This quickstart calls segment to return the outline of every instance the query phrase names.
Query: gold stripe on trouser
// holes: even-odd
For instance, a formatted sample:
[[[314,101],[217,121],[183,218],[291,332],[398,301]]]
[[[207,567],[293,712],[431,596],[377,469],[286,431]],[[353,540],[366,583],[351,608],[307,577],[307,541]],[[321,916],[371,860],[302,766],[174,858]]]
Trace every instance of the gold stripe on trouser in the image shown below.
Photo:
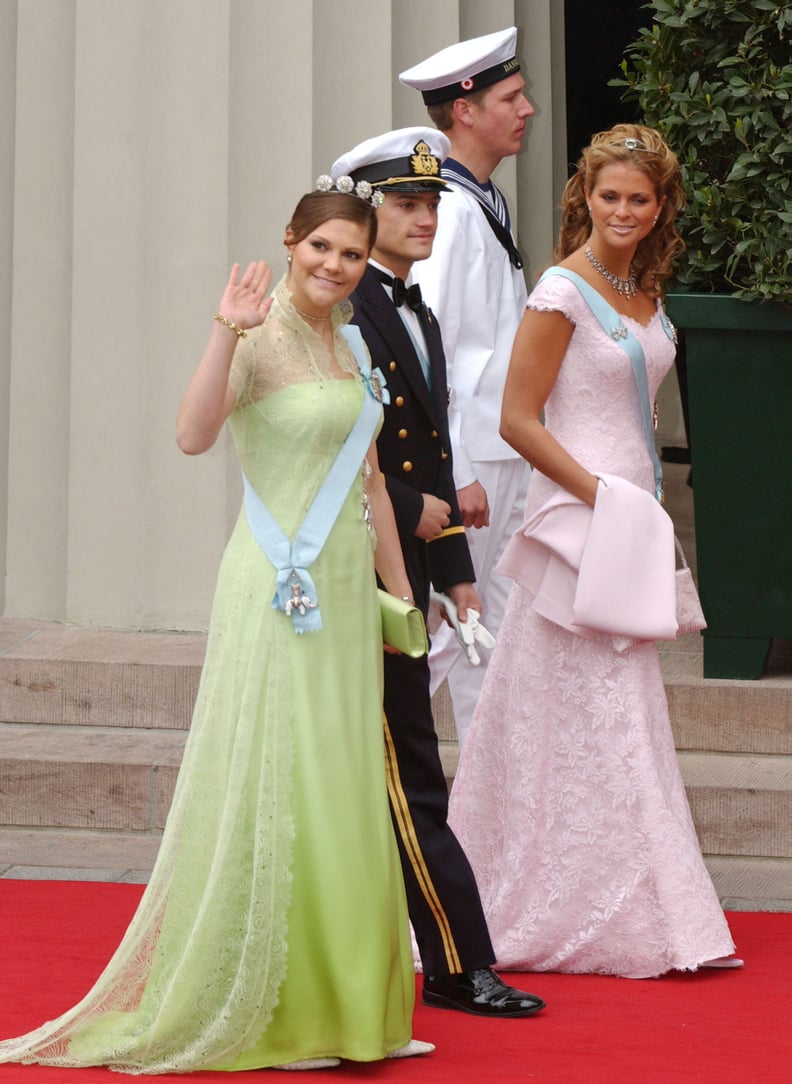
[[[404,847],[422,893],[435,919],[441,938],[450,974],[460,973],[462,969],[448,917],[441,903],[427,867],[417,835],[407,799],[402,786],[397,759],[387,718],[383,714],[387,784],[392,806]]]

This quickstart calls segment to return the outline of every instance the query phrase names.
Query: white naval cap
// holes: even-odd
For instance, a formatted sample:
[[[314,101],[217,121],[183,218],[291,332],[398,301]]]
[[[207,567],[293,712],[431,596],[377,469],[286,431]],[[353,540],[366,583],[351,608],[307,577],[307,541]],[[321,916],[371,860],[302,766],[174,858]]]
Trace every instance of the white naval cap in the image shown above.
[[[343,176],[351,176],[354,182],[366,181],[377,189],[397,188],[401,191],[441,191],[448,187],[440,175],[440,165],[450,152],[450,142],[444,134],[435,129],[426,127],[409,127],[388,132],[364,141],[337,159],[331,168],[330,174],[334,181]]]
[[[422,91],[424,104],[432,105],[464,96],[494,84],[518,72],[520,67],[516,54],[517,27],[511,27],[500,31],[451,45],[399,75],[400,83]]]

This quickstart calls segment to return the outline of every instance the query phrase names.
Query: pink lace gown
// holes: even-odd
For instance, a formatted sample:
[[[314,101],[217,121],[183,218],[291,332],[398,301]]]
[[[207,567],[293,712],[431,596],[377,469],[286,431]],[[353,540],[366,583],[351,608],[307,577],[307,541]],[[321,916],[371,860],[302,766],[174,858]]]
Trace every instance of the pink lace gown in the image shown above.
[[[676,758],[656,645],[647,642],[619,655],[606,635],[593,640],[576,636],[534,613],[529,595],[515,583],[464,749],[451,798],[450,822],[466,850],[477,877],[499,965],[513,970],[603,973],[638,978],[656,976],[672,969],[694,969],[706,960],[730,954],[735,946],[700,852]],[[653,492],[653,471],[645,443],[634,375],[625,351],[603,331],[572,282],[555,276],[535,288],[528,307],[562,311],[576,327],[546,408],[546,427],[588,470],[619,475]],[[652,397],[672,363],[675,352],[657,313],[647,327],[624,318],[644,348]],[[534,471],[528,499],[528,513],[539,508],[557,489],[547,478]]]

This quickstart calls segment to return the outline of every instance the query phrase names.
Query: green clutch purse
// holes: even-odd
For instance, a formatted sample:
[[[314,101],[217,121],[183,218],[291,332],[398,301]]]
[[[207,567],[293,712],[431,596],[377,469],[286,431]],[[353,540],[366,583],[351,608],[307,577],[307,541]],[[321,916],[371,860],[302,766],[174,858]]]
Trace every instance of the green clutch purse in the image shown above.
[[[383,590],[378,589],[378,594],[381,616],[383,641],[400,652],[412,658],[420,658],[428,652],[428,640],[424,620],[420,610],[411,603],[391,595]]]

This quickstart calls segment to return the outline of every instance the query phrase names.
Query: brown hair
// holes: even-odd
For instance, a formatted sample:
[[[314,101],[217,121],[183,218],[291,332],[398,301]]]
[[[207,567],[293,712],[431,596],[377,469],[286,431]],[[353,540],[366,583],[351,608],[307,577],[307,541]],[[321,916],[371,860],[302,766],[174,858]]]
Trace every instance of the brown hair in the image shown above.
[[[591,193],[604,166],[619,162],[627,163],[643,171],[653,185],[658,200],[665,198],[655,228],[639,242],[634,261],[635,274],[640,285],[652,298],[661,293],[664,280],[669,276],[673,260],[684,250],[684,244],[675,226],[676,215],[685,202],[678,160],[656,130],[636,124],[619,124],[608,130],[595,135],[579,160],[576,174],[566,183],[561,204],[562,220],[554,260],[561,261],[582,246],[590,235],[591,223],[587,207],[587,193]]]
[[[297,244],[327,221],[338,218],[348,220],[359,224],[367,231],[369,251],[373,248],[377,234],[377,219],[375,210],[372,204],[366,200],[353,194],[331,191],[316,190],[305,195],[300,199],[287,226],[286,244]]]
[[[427,111],[431,120],[440,132],[450,132],[454,122],[454,103],[457,98],[427,106]],[[481,108],[490,86],[463,96],[466,100]]]

